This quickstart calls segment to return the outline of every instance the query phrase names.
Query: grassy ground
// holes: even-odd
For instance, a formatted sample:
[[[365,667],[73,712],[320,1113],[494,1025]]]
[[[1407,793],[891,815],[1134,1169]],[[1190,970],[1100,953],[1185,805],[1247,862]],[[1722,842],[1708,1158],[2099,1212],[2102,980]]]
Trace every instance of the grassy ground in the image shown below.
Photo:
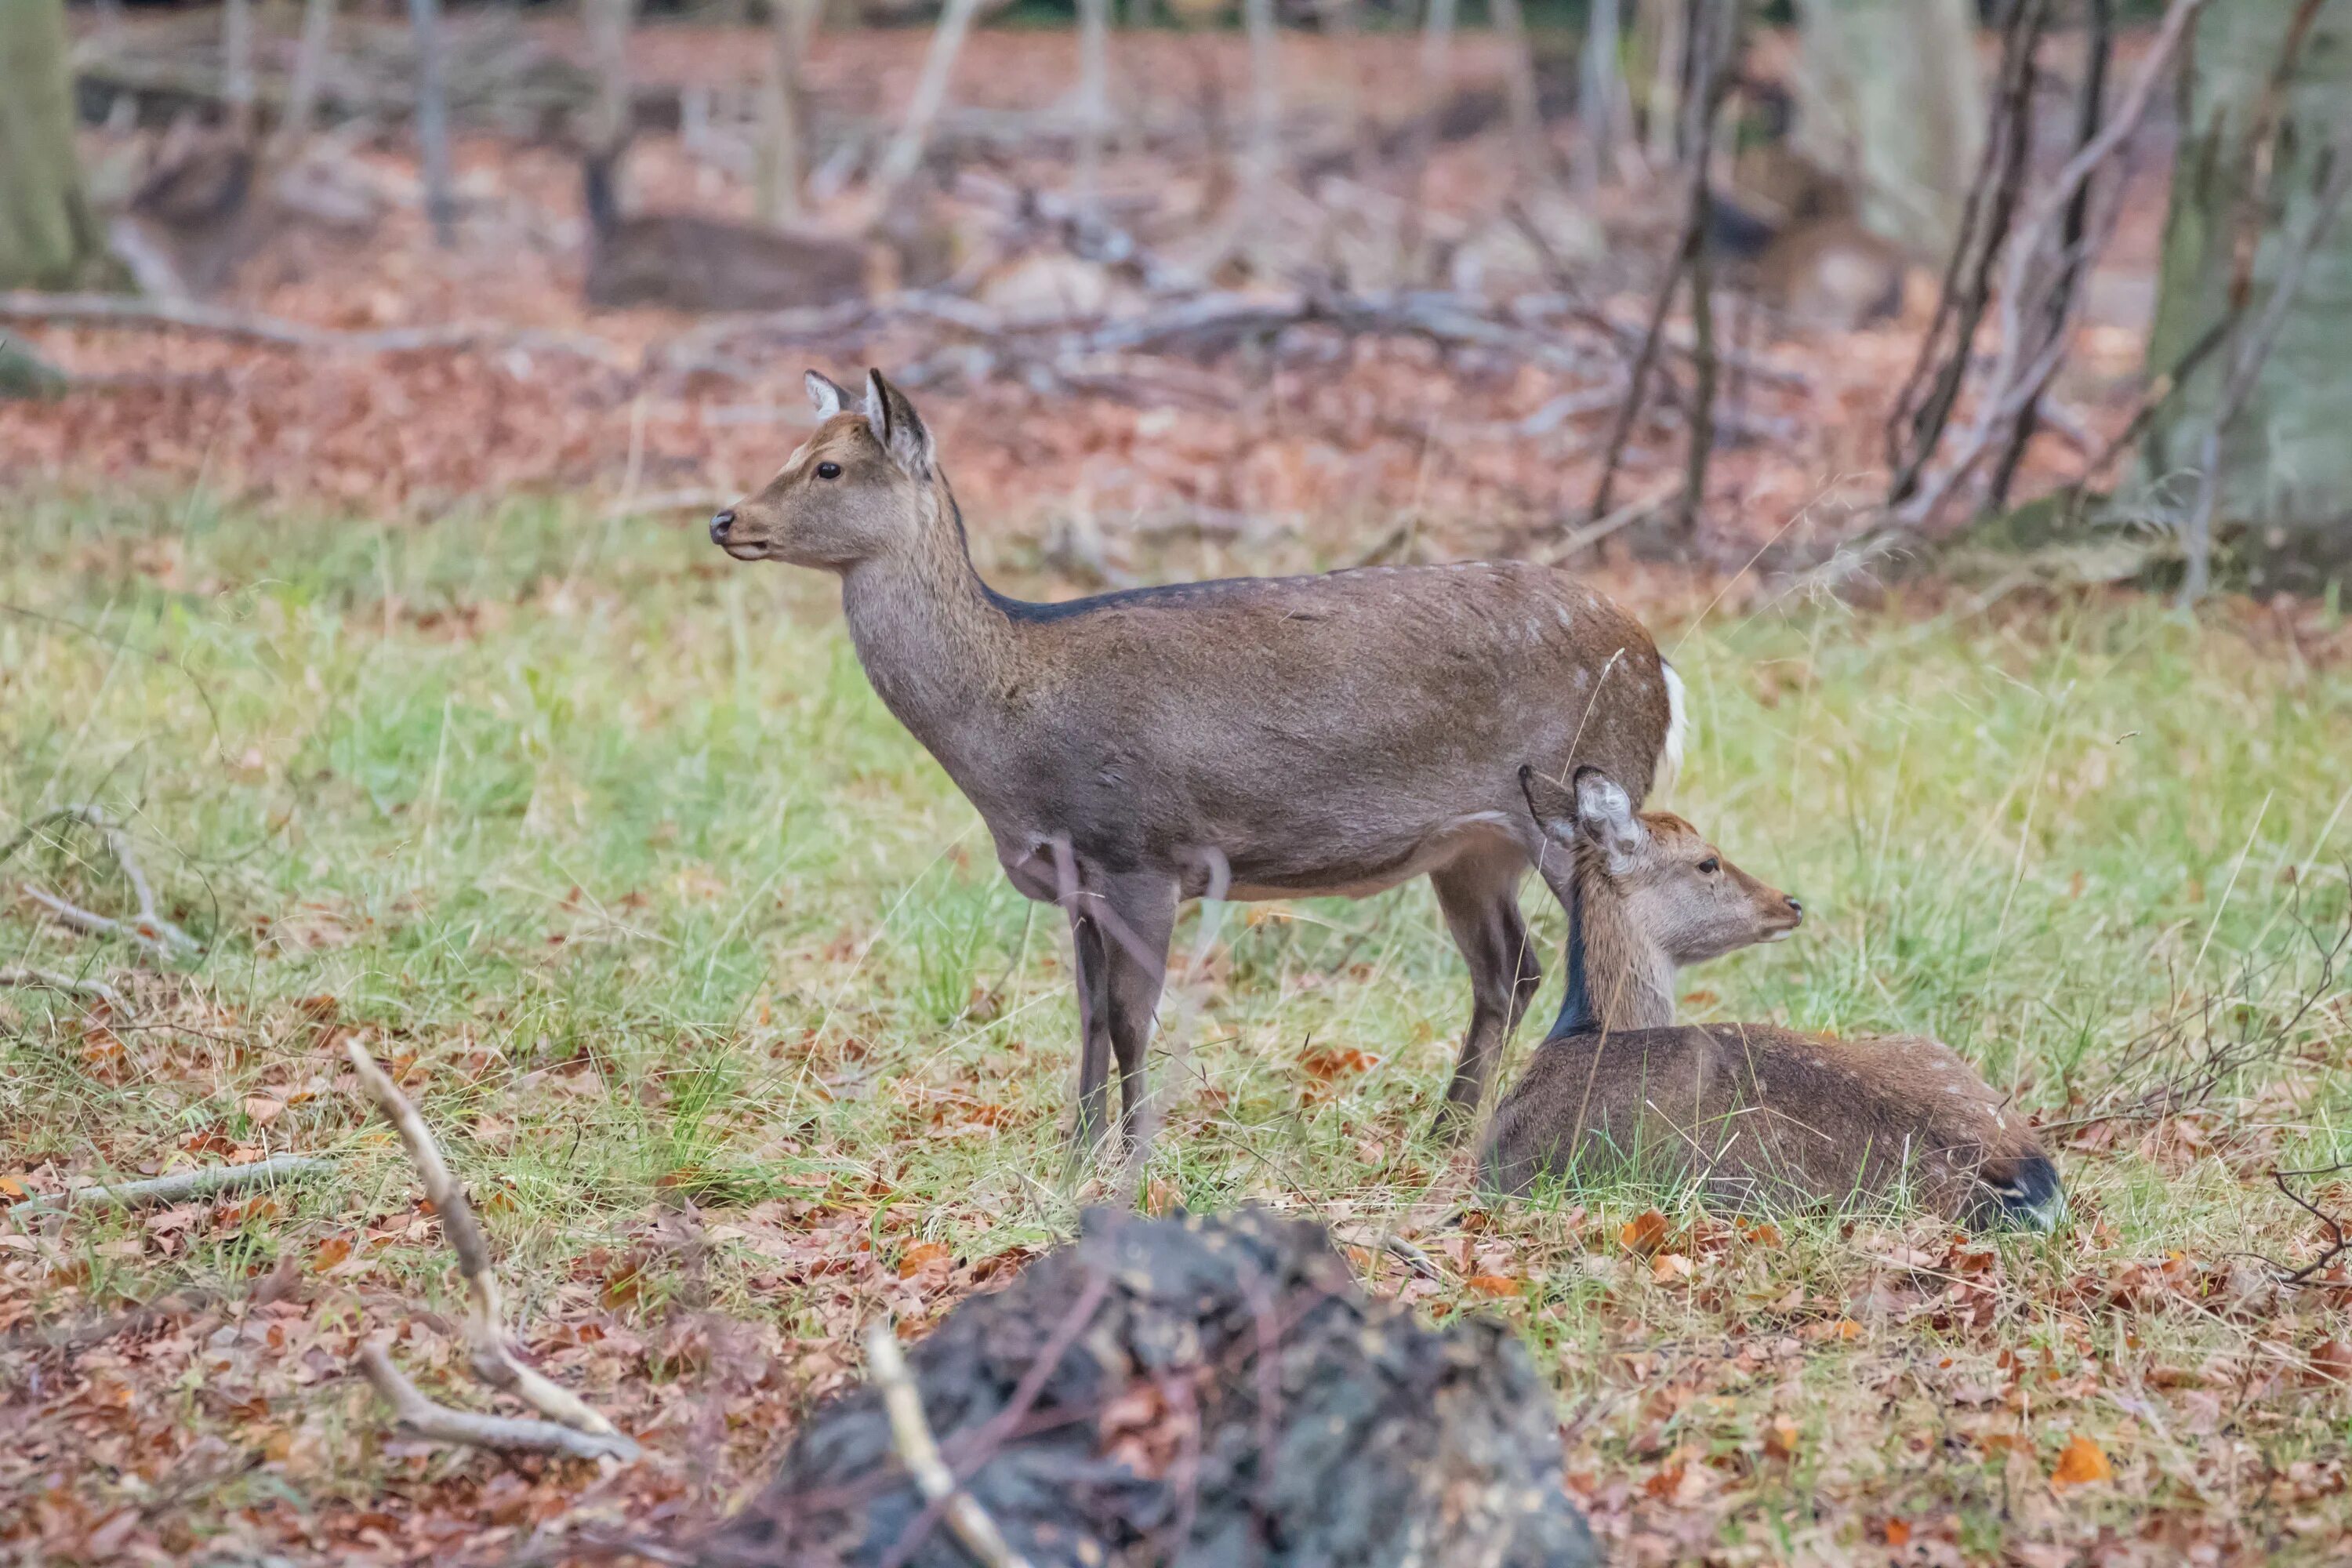
[[[554,507],[384,531],[55,503],[10,518],[0,575],[0,834],[62,804],[95,799],[131,821],[151,877],[206,951],[168,969],[40,921],[19,881],[120,913],[128,896],[89,836],[43,832],[6,866],[0,962],[130,978],[119,1010],[30,989],[0,990],[0,1195],[289,1150],[334,1157],[332,1178],[257,1200],[135,1215],[0,1216],[0,1550],[37,1561],[492,1556],[550,1523],[695,1517],[752,1481],[796,1407],[851,1374],[854,1327],[886,1309],[919,1322],[1071,1229],[1075,1204],[1053,1181],[1075,1029],[1058,930],[1003,884],[974,815],[868,691],[818,581],[725,563],[691,533]],[[1317,1212],[1359,1241],[1398,1231],[1435,1259],[1436,1281],[1366,1248],[1368,1276],[1431,1310],[1506,1313],[1559,1383],[1570,1479],[1623,1562],[2339,1560],[2347,1548],[2351,1289],[2277,1290],[2253,1253],[2305,1261],[2324,1234],[2265,1174],[2352,1158],[2352,1012],[2338,991],[2268,1038],[2317,980],[2307,924],[2343,921],[2352,669],[2344,636],[2296,642],[2249,615],[2197,624],[2124,601],[2010,603],[1987,613],[1716,612],[1679,642],[1699,730],[1677,805],[1748,868],[1806,898],[1804,935],[1693,973],[1686,1015],[1938,1035],[2053,1123],[2076,1216],[2055,1238],[1969,1242],[1913,1216],[1710,1216],[1677,1194],[1612,1190],[1470,1214],[1463,1163],[1423,1139],[1468,1006],[1465,977],[1423,888],[1371,901],[1230,910],[1213,943],[1147,1201],[1209,1207],[1255,1198]],[[336,1050],[353,1030],[404,1077],[482,1202],[524,1338],[654,1449],[634,1471],[505,1465],[394,1442],[343,1360],[362,1331],[397,1331],[399,1356],[446,1397],[470,1399],[442,1338],[453,1281],[404,1161],[356,1102]],[[2146,1032],[2200,994],[2265,1047],[2199,1110],[2154,1121],[2105,1115],[2176,1063]],[[2296,1188],[2352,1207],[2340,1177]]]

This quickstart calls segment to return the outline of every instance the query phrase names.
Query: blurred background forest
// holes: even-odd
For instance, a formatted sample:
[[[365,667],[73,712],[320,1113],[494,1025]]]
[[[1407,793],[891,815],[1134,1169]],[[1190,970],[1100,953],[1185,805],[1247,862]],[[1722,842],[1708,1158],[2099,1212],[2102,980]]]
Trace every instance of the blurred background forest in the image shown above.
[[[1157,545],[1203,540],[1262,564],[1541,552],[1846,575],[1940,553],[2042,578],[2136,578],[2201,594],[2215,564],[2257,590],[2324,586],[2350,540],[2352,227],[2335,222],[2345,195],[2352,24],[2342,4],[1635,0],[1412,8],[1364,0],[948,0],[394,5],[332,0],[136,4],[10,5],[0,179],[0,313],[14,324],[0,463],[18,481],[207,486],[377,512],[529,490],[601,489],[634,512],[706,510],[761,478],[796,440],[803,364],[888,366],[943,414],[965,499],[1003,527],[1004,560],[1107,584],[1149,574]]]

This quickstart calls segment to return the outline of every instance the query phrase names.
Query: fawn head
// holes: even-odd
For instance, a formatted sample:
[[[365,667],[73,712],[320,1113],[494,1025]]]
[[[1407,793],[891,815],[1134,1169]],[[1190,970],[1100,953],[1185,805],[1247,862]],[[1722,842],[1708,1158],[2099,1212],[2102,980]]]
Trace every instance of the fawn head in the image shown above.
[[[1574,855],[1574,875],[1583,910],[1597,917],[1604,905],[1619,911],[1626,938],[1654,947],[1675,968],[1702,963],[1753,944],[1783,939],[1800,926],[1803,911],[1799,900],[1739,869],[1684,819],[1666,812],[1636,813],[1625,791],[1598,767],[1583,766],[1567,788],[1528,767],[1519,775],[1530,811],[1545,834]]]
[[[813,369],[803,378],[821,424],[764,488],[713,516],[711,540],[737,560],[766,559],[839,571],[909,543],[927,520],[937,473],[933,437],[903,393],[873,370],[863,400]]]

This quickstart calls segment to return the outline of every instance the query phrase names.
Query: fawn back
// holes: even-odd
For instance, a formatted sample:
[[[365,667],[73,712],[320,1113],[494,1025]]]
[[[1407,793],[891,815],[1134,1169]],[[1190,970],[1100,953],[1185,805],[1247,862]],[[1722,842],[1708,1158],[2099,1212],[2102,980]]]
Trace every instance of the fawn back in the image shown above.
[[[1635,813],[1624,793],[1596,769],[1580,770],[1572,792],[1534,775],[1527,780],[1530,810],[1572,858],[1577,918],[1570,940],[1571,1012],[1498,1109],[1485,1150],[1490,1179],[1504,1190],[1521,1193],[1546,1177],[1576,1178],[1620,1169],[1651,1179],[1696,1181],[1712,1199],[1740,1208],[1880,1201],[1901,1194],[1956,1221],[2053,1226],[2065,1206],[2055,1171],[2032,1126],[1948,1047],[1921,1036],[1841,1041],[1759,1024],[1674,1025],[1673,976],[1680,967],[1791,933],[1802,919],[1797,901],[1741,871],[1677,816]]]

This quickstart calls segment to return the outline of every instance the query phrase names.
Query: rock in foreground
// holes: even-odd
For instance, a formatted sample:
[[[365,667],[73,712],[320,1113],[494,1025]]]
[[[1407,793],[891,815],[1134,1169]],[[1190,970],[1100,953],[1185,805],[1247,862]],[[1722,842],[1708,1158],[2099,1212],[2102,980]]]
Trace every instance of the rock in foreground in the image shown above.
[[[1099,1209],[1087,1214],[1079,1241],[1032,1264],[1008,1290],[964,1302],[908,1355],[929,1423],[949,1461],[1010,1544],[1036,1568],[1051,1565],[1426,1564],[1433,1568],[1576,1568],[1599,1561],[1584,1523],[1559,1487],[1560,1453],[1551,1397],[1518,1343],[1500,1324],[1471,1320],[1432,1331],[1407,1311],[1368,1300],[1318,1228],[1251,1209],[1218,1218],[1151,1219]],[[835,1398],[814,1413],[762,1496],[694,1549],[705,1568],[813,1568],[901,1563],[915,1568],[971,1568],[971,1558],[926,1507],[896,1452],[880,1393],[870,1384]],[[1055,1343],[1064,1347],[1024,1410],[1010,1411],[1032,1369]]]

